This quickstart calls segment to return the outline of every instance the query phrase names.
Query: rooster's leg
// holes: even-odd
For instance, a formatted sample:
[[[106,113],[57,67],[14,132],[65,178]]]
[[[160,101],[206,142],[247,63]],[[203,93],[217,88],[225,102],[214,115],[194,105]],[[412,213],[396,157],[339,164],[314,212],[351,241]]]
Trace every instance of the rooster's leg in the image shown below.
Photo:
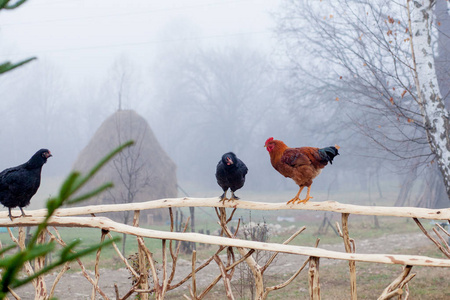
[[[31,215],[26,215],[23,210],[22,207],[19,207],[22,213],[22,216],[25,217],[31,217]]]
[[[310,196],[310,192],[311,186],[308,186],[306,198],[302,200],[299,200],[298,203],[305,203],[309,201],[309,199],[310,199],[314,198]]]
[[[299,196],[302,191],[304,187],[305,186],[301,186],[298,192],[295,197],[287,202],[287,204],[291,204],[291,203],[295,204],[296,203],[294,202],[299,200]],[[308,190],[309,192],[309,189]]]
[[[225,200],[229,200],[226,198],[226,195],[227,191],[223,191],[225,192],[218,198],[220,198],[219,202],[223,202],[224,204]]]

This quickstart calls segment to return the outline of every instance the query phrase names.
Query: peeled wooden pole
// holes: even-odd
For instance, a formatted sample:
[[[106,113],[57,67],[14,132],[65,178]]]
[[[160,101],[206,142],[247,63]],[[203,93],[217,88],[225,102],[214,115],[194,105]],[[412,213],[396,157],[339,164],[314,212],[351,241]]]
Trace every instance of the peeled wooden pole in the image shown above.
[[[379,300],[385,300],[390,299],[396,296],[400,296],[404,293],[403,292],[402,288],[416,275],[414,274],[409,275],[412,268],[412,266],[405,266],[401,274],[389,285],[385,289],[381,295],[378,299]]]
[[[333,201],[314,202],[310,201],[302,204],[291,204],[287,206],[285,202],[279,203],[256,202],[242,201],[242,200],[231,202],[221,203],[217,197],[215,198],[175,198],[155,200],[145,202],[121,204],[101,205],[97,205],[59,209],[55,211],[55,216],[71,216],[103,213],[110,212],[128,211],[175,207],[218,207],[235,208],[257,210],[300,210],[329,211],[361,215],[403,217],[424,219],[443,220],[450,220],[450,208],[442,209],[431,209],[412,207],[393,207],[371,206],[363,206],[348,204],[344,204]],[[46,209],[28,211],[26,212],[34,217],[41,217],[46,215]],[[8,218],[8,212],[4,211],[0,213],[0,218]],[[16,223],[16,219],[10,223]]]
[[[309,262],[309,285],[310,299],[313,300],[321,300],[320,291],[319,268],[320,257],[310,257]]]
[[[262,300],[264,293],[264,286],[263,275],[260,267],[256,261],[252,256],[248,256],[245,260],[249,268],[252,273],[254,281],[255,293],[255,299]],[[231,220],[235,210],[233,210],[229,218],[226,217],[226,212],[225,208],[219,208],[216,212],[219,219],[219,223],[223,231],[228,237],[230,240],[234,238],[231,232],[227,227],[227,223]],[[243,258],[249,252],[243,247],[236,246],[238,251]]]
[[[347,253],[354,253],[356,249],[352,249],[350,241],[348,225],[348,221],[349,215],[348,213],[343,213],[342,216],[342,235],[344,242],[345,248]],[[353,300],[357,300],[357,295],[356,274],[356,265],[355,261],[349,261],[350,282],[351,294],[351,299]]]
[[[35,299],[39,300],[47,298],[47,292],[45,283],[43,276],[39,276],[31,281],[35,289]],[[21,250],[25,250],[25,232],[24,228],[19,228],[18,238],[15,237],[10,229],[8,228],[9,234],[12,240]],[[24,268],[29,277],[34,274],[34,270],[29,260],[24,264]],[[41,239],[43,235],[39,235],[38,243]]]
[[[44,277],[45,276],[41,275],[36,278],[35,299],[47,299],[48,297],[47,289]],[[34,272],[35,273],[36,273],[44,268],[45,264],[45,257],[38,257],[35,259]],[[46,231],[43,231],[39,236],[37,240],[37,244],[44,244],[46,239]],[[23,240],[25,243],[25,233],[23,232],[24,236],[23,235]]]
[[[141,289],[149,289],[148,275],[148,271],[146,261],[146,257],[147,257],[150,265],[154,264],[153,263],[153,259],[150,254],[148,258],[146,251],[145,244],[142,237],[137,235],[136,237],[138,242],[138,260],[140,285],[139,285]],[[134,210],[133,221],[133,228],[139,228],[140,210]],[[154,271],[153,277],[155,290],[159,291],[158,277],[154,275],[156,275],[156,271],[152,267],[152,271]],[[142,300],[148,300],[149,296],[146,292],[140,295]]]
[[[72,227],[81,227],[98,228],[121,233],[150,238],[187,241],[192,241],[200,243],[238,247],[303,255],[342,260],[390,264],[437,267],[450,267],[450,259],[442,259],[423,256],[411,255],[346,253],[310,247],[278,244],[225,238],[226,237],[212,236],[195,233],[184,233],[160,231],[156,230],[135,227],[115,222],[107,218],[101,217],[52,217],[49,221],[49,226]],[[22,217],[14,220],[14,226],[34,226],[42,222],[44,218],[26,217]],[[11,222],[8,217],[7,219],[0,219],[0,226],[12,226]]]
[[[79,257],[76,260],[80,267],[83,275],[88,281],[90,283],[94,286],[95,286],[95,282],[94,281],[87,272],[87,271],[84,265],[81,261]],[[62,246],[66,248],[67,245],[62,239],[59,233],[56,228],[54,228],[55,232],[56,235],[54,235],[49,231],[47,229],[47,232],[51,237],[53,239]],[[97,292],[105,299],[109,299],[106,295],[100,288],[97,284]],[[72,251],[71,249],[71,253],[74,253],[73,249]]]

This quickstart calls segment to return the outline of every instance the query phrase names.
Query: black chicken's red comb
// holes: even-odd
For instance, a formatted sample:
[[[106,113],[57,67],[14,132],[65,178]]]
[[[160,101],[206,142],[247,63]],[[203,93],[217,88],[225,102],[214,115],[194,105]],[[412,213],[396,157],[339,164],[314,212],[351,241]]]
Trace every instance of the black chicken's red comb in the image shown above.
[[[273,137],[271,137],[267,139],[265,143],[266,145],[273,140]]]

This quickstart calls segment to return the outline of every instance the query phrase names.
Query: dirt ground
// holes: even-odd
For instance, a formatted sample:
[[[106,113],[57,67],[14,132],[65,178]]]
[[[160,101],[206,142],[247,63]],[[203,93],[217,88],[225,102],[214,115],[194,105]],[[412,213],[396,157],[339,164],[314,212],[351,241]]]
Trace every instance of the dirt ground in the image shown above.
[[[422,233],[405,235],[393,234],[374,239],[358,240],[356,246],[356,252],[361,253],[400,253],[400,250],[411,249],[432,244]],[[54,296],[60,299],[89,299],[92,292],[92,286],[80,272],[66,273],[57,285]],[[100,269],[100,275],[99,286],[110,299],[115,299],[114,284],[117,284],[121,297],[130,289],[130,273],[125,269],[112,270],[104,269]],[[295,272],[305,259],[303,256],[280,254],[275,263],[267,270],[267,275],[273,275],[278,276]],[[215,263],[211,263],[210,265],[197,274],[197,286],[204,287],[210,283],[219,273],[218,267]],[[173,282],[177,282],[188,274],[191,269],[191,265],[189,261],[179,259],[176,275]],[[34,288],[30,285],[16,290],[16,291],[23,299],[34,299]],[[319,246],[324,249],[339,251],[345,252],[343,244],[333,245],[324,245]],[[345,262],[328,259],[323,259],[320,265],[333,264],[343,264],[345,267]],[[50,290],[52,284],[54,279],[57,274],[55,273],[46,276],[47,289]],[[187,282],[176,290],[189,294],[188,287],[191,281],[187,281]],[[172,298],[169,293],[166,298],[171,299],[176,299],[181,297]],[[97,293],[96,299],[103,299]],[[93,279],[94,273],[89,272]],[[197,266],[203,262],[198,261]],[[237,273],[233,278],[237,277]]]

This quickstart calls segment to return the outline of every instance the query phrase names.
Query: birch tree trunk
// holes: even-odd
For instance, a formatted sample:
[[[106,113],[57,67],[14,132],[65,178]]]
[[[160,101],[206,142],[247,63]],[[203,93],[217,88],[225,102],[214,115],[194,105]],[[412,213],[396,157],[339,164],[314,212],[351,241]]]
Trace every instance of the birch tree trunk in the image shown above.
[[[418,97],[418,101],[422,111],[424,124],[428,140],[431,150],[435,155],[438,166],[444,178],[444,182],[449,200],[450,198],[450,137],[449,114],[446,109],[440,93],[438,84],[431,40],[432,33],[431,22],[433,0],[408,0],[408,7],[410,18],[410,28],[412,55],[415,73],[415,81]]]

